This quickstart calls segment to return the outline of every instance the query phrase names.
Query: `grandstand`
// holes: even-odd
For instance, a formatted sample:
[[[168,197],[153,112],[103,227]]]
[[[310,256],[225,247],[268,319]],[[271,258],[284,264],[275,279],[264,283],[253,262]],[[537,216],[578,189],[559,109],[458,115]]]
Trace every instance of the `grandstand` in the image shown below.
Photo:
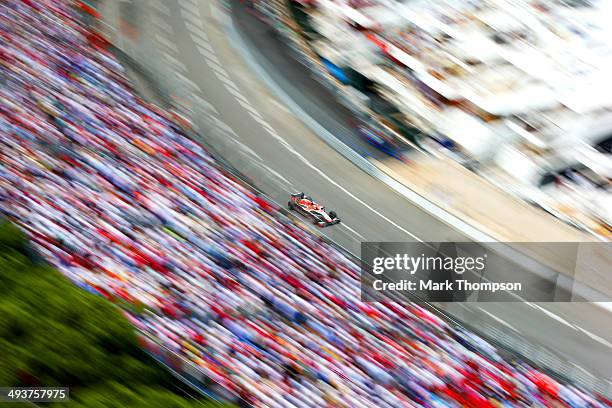
[[[257,407],[455,407],[540,406],[607,407],[612,403],[572,385],[560,383],[524,363],[507,363],[492,346],[467,331],[455,329],[417,304],[365,303],[360,301],[359,266],[331,245],[280,215],[278,209],[248,188],[217,162],[211,154],[190,139],[166,112],[141,100],[132,90],[122,66],[79,20],[70,0],[8,1],[0,2],[0,76],[4,84],[0,91],[0,210],[29,234],[39,252],[75,283],[113,300],[138,305],[130,315],[133,324],[168,349],[193,362],[207,376]]]

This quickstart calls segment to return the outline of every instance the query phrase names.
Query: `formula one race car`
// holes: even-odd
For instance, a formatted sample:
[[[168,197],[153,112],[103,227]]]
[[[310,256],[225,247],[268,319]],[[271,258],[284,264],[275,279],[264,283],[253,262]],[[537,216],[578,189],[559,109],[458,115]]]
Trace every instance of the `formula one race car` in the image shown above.
[[[303,192],[291,194],[288,204],[288,208],[293,211],[296,211],[313,219],[314,224],[320,227],[324,227],[340,223],[340,219],[334,211],[327,212],[324,207],[314,202],[311,197],[306,196]]]

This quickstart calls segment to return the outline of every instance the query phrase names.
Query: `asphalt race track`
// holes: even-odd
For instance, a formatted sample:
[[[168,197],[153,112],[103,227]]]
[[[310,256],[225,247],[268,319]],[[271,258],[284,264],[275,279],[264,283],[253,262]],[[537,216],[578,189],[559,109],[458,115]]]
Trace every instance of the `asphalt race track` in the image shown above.
[[[321,230],[327,237],[357,255],[361,241],[467,241],[466,237],[414,205],[384,184],[367,175],[325,143],[284,105],[253,71],[244,59],[245,52],[251,55],[305,111],[327,129],[356,149],[374,156],[381,154],[355,136],[352,130],[350,113],[333,101],[327,91],[306,75],[303,68],[286,53],[276,37],[256,18],[245,11],[236,1],[233,20],[212,0],[166,0],[156,10],[162,21],[158,36],[163,36],[166,50],[184,69],[183,75],[194,84],[195,94],[213,106],[219,120],[229,126],[229,137],[212,141],[232,164],[248,176],[276,202],[285,204],[291,191],[304,191],[337,213],[344,220],[341,224]],[[609,317],[608,311],[589,304],[554,304],[490,303],[466,306],[457,304],[444,307],[469,323],[478,324],[483,321],[519,338],[546,345],[572,362],[606,379],[612,378],[612,326],[603,324]]]

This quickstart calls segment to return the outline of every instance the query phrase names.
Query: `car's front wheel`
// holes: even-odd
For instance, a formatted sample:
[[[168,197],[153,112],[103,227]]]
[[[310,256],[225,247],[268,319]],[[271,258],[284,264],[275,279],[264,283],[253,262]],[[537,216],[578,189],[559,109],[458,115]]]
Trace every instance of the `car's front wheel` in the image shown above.
[[[288,209],[293,211],[294,209],[294,205],[290,200],[288,203]]]

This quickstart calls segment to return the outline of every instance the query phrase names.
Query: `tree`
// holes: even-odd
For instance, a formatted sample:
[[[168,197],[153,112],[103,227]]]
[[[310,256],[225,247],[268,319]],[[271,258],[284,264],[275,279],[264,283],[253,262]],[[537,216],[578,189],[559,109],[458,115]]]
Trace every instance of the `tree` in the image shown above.
[[[5,221],[0,220],[0,245],[5,248],[13,249],[19,251],[23,251],[28,241],[26,235],[18,228],[15,225]]]
[[[21,231],[7,222],[0,224],[0,351],[0,385],[5,386],[66,386],[71,388],[71,405],[83,407],[142,406],[185,407],[208,402],[188,400],[170,390],[169,386],[176,380],[140,349],[135,331],[119,309],[104,298],[80,289],[67,280],[61,273],[45,264],[33,262],[29,243]]]
[[[154,408],[188,408],[196,405],[203,408],[211,408],[222,407],[222,405],[209,401],[196,403],[193,401],[187,400],[167,391],[156,388],[142,387],[136,389],[113,382],[104,386],[82,392],[76,396],[73,403],[69,404],[72,408],[136,408],[144,406]]]

